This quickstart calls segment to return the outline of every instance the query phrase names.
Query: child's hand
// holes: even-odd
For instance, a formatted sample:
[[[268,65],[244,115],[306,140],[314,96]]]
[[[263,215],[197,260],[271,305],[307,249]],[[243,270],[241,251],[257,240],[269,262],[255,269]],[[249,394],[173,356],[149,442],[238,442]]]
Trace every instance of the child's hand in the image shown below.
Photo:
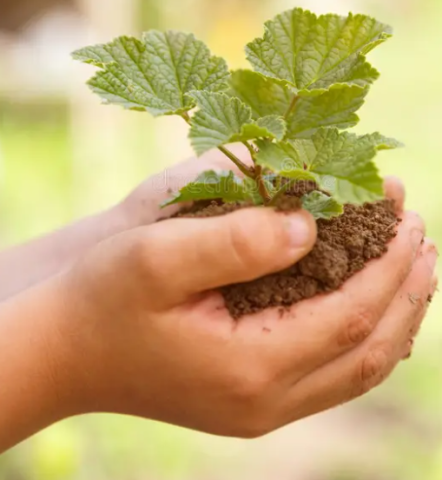
[[[58,328],[63,344],[52,364],[61,366],[55,374],[61,404],[70,403],[70,414],[100,411],[142,416],[216,434],[243,437],[259,436],[296,420],[353,399],[379,384],[408,352],[410,339],[418,329],[426,310],[428,296],[434,291],[436,251],[430,240],[422,244],[424,224],[417,214],[406,213],[387,254],[348,281],[340,291],[297,304],[282,316],[274,309],[235,321],[230,317],[216,288],[230,283],[246,281],[286,267],[308,253],[315,240],[315,224],[307,213],[293,214],[288,217],[263,208],[239,211],[223,217],[203,219],[175,219],[124,233],[98,245],[69,273],[59,279],[71,314]],[[402,195],[400,185],[392,188]]]

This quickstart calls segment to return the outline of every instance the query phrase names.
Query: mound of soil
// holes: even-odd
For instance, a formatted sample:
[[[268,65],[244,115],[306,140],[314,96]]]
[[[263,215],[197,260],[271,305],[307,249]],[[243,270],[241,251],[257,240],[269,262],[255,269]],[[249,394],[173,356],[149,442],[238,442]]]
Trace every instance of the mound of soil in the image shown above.
[[[221,289],[227,308],[235,320],[247,314],[257,313],[270,307],[288,307],[304,299],[336,290],[347,280],[362,269],[371,260],[380,257],[388,251],[387,245],[396,236],[396,227],[399,221],[394,212],[394,205],[389,199],[360,206],[347,205],[342,216],[328,220],[318,220],[318,237],[317,242],[311,253],[292,267],[278,273],[266,276],[251,282],[231,285]],[[223,215],[245,207],[237,204],[217,202],[198,202],[190,208],[182,211],[175,216],[182,217],[209,217]],[[287,195],[278,208],[282,210],[298,210],[300,202],[296,195]]]

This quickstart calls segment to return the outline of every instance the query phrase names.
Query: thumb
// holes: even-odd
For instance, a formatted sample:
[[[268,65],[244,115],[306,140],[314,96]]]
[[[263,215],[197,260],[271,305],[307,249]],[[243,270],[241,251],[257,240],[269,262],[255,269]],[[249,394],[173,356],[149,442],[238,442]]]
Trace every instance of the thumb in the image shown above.
[[[200,219],[175,219],[159,223],[145,229],[143,256],[148,266],[149,288],[155,300],[159,299],[162,305],[178,304],[193,295],[208,290],[230,284],[249,281],[291,266],[308,253],[312,248],[316,239],[316,224],[312,216],[305,211],[288,214],[278,213],[268,208],[252,208],[238,211],[224,216]]]

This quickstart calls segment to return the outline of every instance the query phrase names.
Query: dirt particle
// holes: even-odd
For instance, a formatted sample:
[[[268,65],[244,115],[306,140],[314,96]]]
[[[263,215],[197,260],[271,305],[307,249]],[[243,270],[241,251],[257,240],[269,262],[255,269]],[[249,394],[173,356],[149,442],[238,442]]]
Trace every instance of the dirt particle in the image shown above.
[[[410,302],[414,305],[415,305],[420,301],[421,297],[419,295],[413,294],[409,294],[408,297]]]
[[[301,199],[295,196],[283,196],[278,202],[276,208],[278,211],[285,212],[291,212],[296,211],[302,208],[302,204]]]

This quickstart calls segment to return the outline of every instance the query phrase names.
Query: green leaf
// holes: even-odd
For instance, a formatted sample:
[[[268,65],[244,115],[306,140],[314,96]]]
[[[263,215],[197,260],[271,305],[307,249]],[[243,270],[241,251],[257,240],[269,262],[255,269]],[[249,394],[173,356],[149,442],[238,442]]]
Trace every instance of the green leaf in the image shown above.
[[[270,115],[275,115],[284,116],[288,109],[294,96],[290,89],[276,84],[263,76],[251,70],[237,70],[232,72],[230,80],[231,92],[228,93],[239,98],[245,103],[251,107],[254,118],[258,118]]]
[[[287,142],[277,143],[273,143],[265,141],[258,141],[257,144],[259,151],[256,156],[256,163],[283,177],[299,180],[316,181],[316,176],[311,172],[305,169],[296,149],[293,145]]]
[[[329,128],[319,129],[310,139],[298,139],[288,142],[276,143],[262,142],[258,144],[260,150],[257,156],[257,161],[273,171],[289,178],[301,177],[302,169],[316,181],[320,183],[321,188],[332,193],[339,202],[346,203],[361,203],[382,198],[383,194],[383,181],[373,160],[378,150],[392,149],[402,145],[395,140],[385,137],[377,133],[361,136],[346,132],[340,133],[337,129]]]
[[[232,73],[231,82],[231,92],[252,108],[254,119],[267,115],[277,115],[286,117],[288,130],[286,138],[291,139],[309,136],[318,128],[332,126],[342,129],[352,127],[358,123],[359,118],[355,113],[363,104],[368,91],[368,87],[364,88],[354,85],[345,85],[333,86],[327,91],[318,96],[310,97],[299,97],[292,110],[287,116],[290,107],[296,95],[287,87],[276,83],[255,72],[248,70],[239,70]]]
[[[323,193],[318,191],[315,191],[303,196],[302,201],[303,208],[311,213],[315,219],[329,219],[338,216],[342,214],[344,210],[343,205],[338,202],[333,198],[328,196]]]
[[[275,115],[270,115],[259,119],[253,123],[243,125],[240,134],[234,135],[229,139],[229,143],[268,137],[278,140],[282,140],[285,136],[287,126],[283,118]]]
[[[286,126],[284,121],[281,117],[271,116],[262,118],[253,122],[251,109],[239,99],[222,93],[196,91],[189,94],[199,107],[199,111],[194,115],[191,121],[191,128],[189,136],[196,153],[200,155],[211,149],[228,143],[248,140],[256,138],[267,137],[274,139],[281,139],[285,136]]]
[[[343,203],[351,203],[358,204],[383,198],[383,181],[373,160],[379,150],[399,147],[401,144],[395,140],[384,137],[377,133],[361,136],[345,132],[340,134],[336,129],[324,129],[319,131],[309,140],[296,140],[297,147],[301,160],[308,165],[308,168],[320,175],[319,183],[324,190],[330,191],[337,200]]]
[[[355,112],[364,104],[365,98],[368,92],[368,88],[362,88],[356,85],[340,88],[336,88],[332,86],[329,90],[322,94],[314,97],[300,97],[288,119],[288,128],[287,139],[293,139],[311,136],[319,127],[335,127],[341,129],[345,129],[355,126],[359,121],[359,117]]]
[[[361,166],[371,161],[379,150],[392,149],[402,146],[397,140],[385,137],[378,133],[369,134],[361,136],[347,132],[340,132],[336,129],[330,128],[319,129],[310,139],[301,139],[291,142],[291,144],[298,154],[298,161],[302,162],[310,170],[325,175],[332,175],[336,177],[340,176],[344,178],[353,176],[355,172],[359,170]]]
[[[265,33],[263,38],[259,38],[248,44],[246,49],[248,59],[256,71],[284,85],[289,85],[300,95],[315,95],[335,84],[355,84],[366,86],[378,78],[379,74],[366,60],[364,55],[391,37],[392,31],[390,27],[364,15],[351,15],[344,17],[332,14],[317,16],[300,8],[296,8],[280,15],[265,24]]]
[[[244,184],[244,180],[234,175],[233,171],[227,171],[217,172],[210,170],[200,174],[195,181],[190,183],[184,187],[172,198],[162,204],[163,207],[178,203],[188,202],[200,200],[211,200],[220,199],[226,202],[232,202],[250,200],[252,197],[250,191],[250,186]]]
[[[111,52],[112,47],[118,42],[123,46],[126,37],[121,37],[118,39],[114,40],[114,42],[107,44],[100,44],[92,46],[85,47],[76,51],[72,53],[72,57],[76,60],[101,68],[105,68],[105,65],[116,61]]]
[[[83,62],[92,64],[102,69],[88,83],[92,90],[100,96],[105,102],[120,105],[126,108],[147,111],[156,116],[163,115],[179,114],[192,109],[195,105],[191,97],[185,95],[192,90],[222,91],[226,89],[229,75],[227,65],[223,59],[211,55],[206,45],[190,34],[170,31],[165,33],[154,31],[149,31],[143,35],[142,41],[135,38],[123,36],[107,44],[84,48],[73,53],[74,58]]]

